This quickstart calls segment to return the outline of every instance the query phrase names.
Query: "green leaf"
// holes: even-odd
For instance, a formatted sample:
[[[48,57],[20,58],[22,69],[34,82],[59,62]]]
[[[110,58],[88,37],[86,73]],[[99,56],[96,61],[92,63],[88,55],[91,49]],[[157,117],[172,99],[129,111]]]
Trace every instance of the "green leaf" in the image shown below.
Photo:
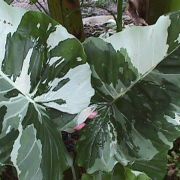
[[[39,1],[37,0],[30,0],[31,5],[32,4],[35,4]]]
[[[179,113],[179,109],[177,109],[179,106],[179,98],[180,98],[178,94],[180,90],[179,82],[180,82],[179,70],[180,64],[179,58],[180,52],[180,48],[178,48],[173,54],[168,57],[159,65],[158,64],[157,70],[154,71],[150,74],[143,80],[146,82],[153,82],[155,86],[161,88],[167,94],[166,98],[161,99],[162,102],[160,105],[163,104],[168,104],[163,100],[167,99],[171,100],[171,104],[170,109],[165,110],[165,117],[168,121],[169,125],[167,124],[162,127],[167,127],[167,130],[164,130],[163,134],[159,133],[160,137],[164,143],[172,147],[172,141],[179,137],[179,130],[180,124]],[[167,148],[164,148],[161,153],[157,154],[152,160],[147,163],[146,161],[137,161],[133,166],[133,168],[138,169],[143,169],[146,173],[147,171],[150,176],[155,176],[160,179],[165,176],[165,173],[167,169],[167,158],[165,158],[167,155]],[[173,129],[169,129],[171,124],[175,126],[175,132]],[[159,124],[160,123],[154,123],[158,128]],[[158,116],[158,118],[162,117],[163,114]],[[174,139],[172,138],[174,135]],[[156,109],[157,107],[153,108]]]
[[[88,125],[82,132],[81,138],[77,146],[78,155],[77,160],[79,166],[86,167],[88,173],[93,173],[97,171],[104,171],[108,172],[112,171],[113,167],[119,162],[124,165],[130,165],[143,162],[143,166],[137,168],[138,171],[146,171],[148,174],[148,163],[151,162],[150,174],[152,178],[163,178],[164,171],[166,163],[166,154],[168,150],[172,145],[173,140],[178,137],[180,132],[179,112],[180,89],[176,82],[180,83],[178,76],[168,75],[168,79],[164,80],[164,75],[156,71],[150,73],[163,59],[177,49],[180,45],[180,39],[179,19],[180,11],[172,14],[161,17],[155,25],[146,27],[134,27],[125,29],[123,32],[116,34],[105,40],[106,41],[96,38],[90,38],[83,44],[92,70],[92,83],[95,90],[95,95],[92,100],[92,104],[96,104],[98,115],[93,121],[90,121]],[[161,159],[163,166],[163,170],[157,171],[157,164]],[[170,82],[173,78],[176,83]]]
[[[58,111],[62,113],[60,119],[68,116],[73,121],[74,116],[78,122],[78,114],[87,107],[94,92],[90,84],[91,73],[89,65],[85,61],[86,59],[83,48],[79,41],[69,34],[63,27],[47,16],[41,13],[35,12],[30,12],[17,8],[13,8],[1,1],[0,8],[0,95],[0,165],[4,165],[8,164],[15,166],[19,179],[24,180],[39,179],[37,180],[62,179],[63,175],[63,171],[67,169],[71,164],[71,158],[67,152],[61,137],[61,134],[52,120],[51,112]]]
[[[14,0],[4,0],[7,4],[11,4]]]
[[[91,175],[89,174],[85,174],[82,176],[82,180],[111,180],[109,179],[116,180],[122,180],[120,179],[125,180],[151,180],[147,175],[141,172],[135,171],[133,171],[128,168],[126,168],[122,166],[119,164],[118,164],[114,167],[113,171],[108,173],[104,172],[98,172]]]

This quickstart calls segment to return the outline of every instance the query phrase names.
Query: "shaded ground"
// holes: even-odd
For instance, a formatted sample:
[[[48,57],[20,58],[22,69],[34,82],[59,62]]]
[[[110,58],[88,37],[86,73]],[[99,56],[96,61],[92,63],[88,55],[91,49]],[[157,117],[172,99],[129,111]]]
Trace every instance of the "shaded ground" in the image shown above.
[[[39,0],[39,1],[38,5],[37,2],[35,6],[35,4],[31,4],[30,5],[29,0],[14,0],[12,4],[13,6],[20,7],[30,10],[34,10],[36,11],[43,10],[44,7],[48,12],[48,9],[47,0]]]
[[[112,26],[108,27],[104,24],[110,19],[113,20],[114,18],[110,15],[112,14],[116,15],[116,10],[117,8],[115,3],[96,4],[93,0],[89,0],[87,1],[83,1],[83,3],[81,3],[81,7],[82,17],[85,18],[84,23],[84,29],[85,35],[86,37],[93,36],[97,37],[104,33],[105,32],[111,31]],[[29,1],[30,0],[13,0],[15,1],[11,4],[16,7],[21,7],[30,10],[41,11],[39,10],[44,11],[43,9],[48,12],[48,9],[47,0],[39,0],[39,3],[34,4],[30,4]],[[85,19],[88,17],[93,17],[93,19]],[[125,24],[130,24],[128,23],[127,23]],[[96,7],[98,6],[99,8]]]

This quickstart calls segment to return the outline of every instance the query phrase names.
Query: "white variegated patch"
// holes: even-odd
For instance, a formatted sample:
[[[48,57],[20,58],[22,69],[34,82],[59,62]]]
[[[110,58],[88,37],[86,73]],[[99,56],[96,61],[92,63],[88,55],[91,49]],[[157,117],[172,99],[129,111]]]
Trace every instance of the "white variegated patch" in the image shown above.
[[[47,42],[49,49],[50,50],[51,50],[57,46],[60,42],[66,40],[66,39],[70,39],[75,38],[73,35],[69,34],[65,28],[61,25],[57,25],[56,28],[56,30],[50,34],[48,39]]]
[[[80,57],[75,58],[78,60],[76,61],[80,61],[78,62],[82,61],[82,58]]]
[[[177,39],[178,43],[180,43],[180,33]]]
[[[23,15],[24,15],[26,11],[24,9],[18,8],[13,8],[13,12],[11,7],[8,5],[2,0],[0,3],[0,41],[1,39],[0,46],[0,67],[1,67],[3,59],[5,54],[5,50],[6,40],[7,34],[11,33],[11,35],[17,30],[18,26],[19,25]]]
[[[161,16],[155,25],[144,27],[131,27],[125,28],[122,32],[114,34],[114,35],[104,40],[106,41],[112,44],[112,45],[116,51],[120,50],[121,48],[126,49],[133,65],[135,66],[142,75],[153,69],[167,54],[167,52],[169,45],[167,44],[168,32],[168,27],[170,26],[171,22],[170,18],[167,16]]]
[[[38,179],[43,179],[43,178],[40,165],[41,165],[42,157],[42,146],[41,141],[37,139],[36,134],[37,134],[36,130],[32,124],[24,129],[21,137],[20,140],[21,145],[18,151],[18,154],[17,158],[18,162],[17,165],[21,172],[19,175],[20,179],[22,179],[25,177],[27,178],[25,179],[30,179],[33,177],[35,179],[40,178]],[[27,164],[28,161],[33,161],[33,167],[31,164]],[[26,166],[26,168],[23,167]]]
[[[98,74],[93,66],[91,66],[91,69],[93,73],[93,77],[94,77],[100,80],[102,84],[102,86],[98,88],[106,95],[111,95],[115,100],[119,95],[118,89],[119,91],[120,89],[120,93],[122,91],[123,93],[123,88],[125,88],[125,87],[122,82],[118,80],[118,83],[115,88],[112,83],[110,84],[104,83],[103,81]]]
[[[139,175],[143,175],[145,173],[138,171],[131,171],[137,178]]]
[[[57,78],[48,84],[51,88],[51,91],[45,94],[40,97],[36,97],[35,101],[31,98],[36,92],[35,90],[33,94],[29,94],[31,87],[31,82],[30,78],[31,72],[29,72],[30,62],[33,51],[33,48],[29,50],[29,51],[24,60],[20,74],[17,78],[15,82],[7,76],[0,69],[0,75],[4,79],[16,89],[20,91],[31,103],[35,104],[35,102],[44,102],[44,106],[45,105],[64,112],[68,112],[72,114],[78,113],[89,105],[91,96],[94,95],[94,91],[91,86],[91,72],[88,64],[84,64],[74,68],[69,71],[66,76],[60,79]],[[1,41],[0,46],[0,65],[2,65],[2,61],[4,57],[5,53],[6,38],[8,33],[14,33],[17,29],[24,14],[25,14],[26,10],[22,10],[19,8],[13,8],[9,6],[4,2],[0,6],[2,10],[0,12],[0,35]],[[50,50],[56,47],[59,43],[59,42],[63,41],[67,39],[75,38],[73,35],[69,34],[65,28],[61,25],[57,25],[55,31],[50,34],[47,43]],[[55,67],[61,64],[65,59],[61,57],[52,57],[48,62],[50,66],[54,65],[56,63]],[[55,86],[57,86],[59,82],[67,77],[71,80],[57,91],[52,91]],[[55,102],[52,102],[60,99],[64,100],[66,103],[59,105]],[[79,57],[76,58],[77,62],[83,60]],[[51,27],[53,25],[49,22],[48,31]],[[36,27],[40,28],[40,23],[38,23]]]
[[[40,28],[40,23],[38,23],[37,26],[37,28]]]
[[[16,87],[18,87],[18,90],[24,94],[28,94],[30,90],[31,86],[30,73],[28,72],[30,65],[31,56],[33,51],[33,48],[31,48],[28,53],[25,59],[24,59],[22,68],[19,78],[18,76],[15,82]]]
[[[141,135],[133,126],[133,129],[131,133],[132,133],[132,140],[135,146],[138,147],[138,152],[137,152],[139,156],[140,157],[141,157],[146,160],[150,160],[159,152],[149,139],[147,139]]]
[[[167,121],[172,124],[176,126],[180,126],[180,115],[176,113],[175,114],[175,118],[174,119],[171,117],[166,115],[164,116]]]
[[[70,69],[66,75],[63,78],[59,79],[57,78],[50,82],[49,84],[49,88],[50,90],[46,93],[39,96],[34,99],[36,102],[40,102],[44,104],[45,106],[49,107],[65,112],[72,114],[74,114],[78,113],[90,104],[90,98],[94,95],[94,91],[91,86],[90,80],[91,76],[91,73],[90,68],[88,64],[84,64],[76,67],[74,69]],[[69,82],[67,83],[62,87],[55,91],[54,90],[58,85],[59,82],[66,79],[69,79]],[[65,102],[61,104],[56,103],[57,100],[62,100]]]
[[[48,63],[50,66],[51,66],[58,61],[61,57],[54,57],[50,59]]]
[[[102,134],[107,137],[106,140],[106,141],[103,145],[103,147],[100,147],[98,155],[101,157],[96,158],[95,162],[94,163],[91,167],[88,168],[88,173],[93,173],[97,171],[97,169],[101,171],[110,172],[118,162],[118,160],[116,157],[118,149],[117,138],[117,134],[116,130],[114,126],[111,122],[107,122],[107,129],[105,128],[100,130]],[[92,148],[93,151],[93,145],[88,148]],[[94,136],[93,133],[92,136]],[[97,138],[95,137],[94,137],[95,139]],[[91,162],[91,159],[90,160]]]
[[[19,96],[10,99],[10,101],[3,102],[2,100],[0,103],[0,107],[5,106],[7,107],[7,109],[6,113],[4,117],[4,120],[2,124],[2,131],[1,133],[5,135],[9,130],[9,127],[16,129],[19,129],[19,121],[20,123],[25,116],[27,111],[27,110],[29,102],[21,95],[17,95]]]
[[[55,65],[55,69],[57,67],[65,61],[65,58],[64,58],[60,56],[61,57],[53,57],[49,60],[48,64],[50,65],[48,66],[52,66]]]
[[[47,29],[48,32],[52,26],[52,24],[50,22]]]
[[[173,142],[168,141],[168,140],[165,135],[161,132],[158,132],[158,136],[161,141],[165,144],[169,146],[169,149],[173,147]]]
[[[107,172],[113,171],[112,170],[114,167],[118,162],[114,157],[110,158],[107,162],[107,159],[103,159],[103,157],[100,158],[102,159],[96,159],[94,164],[91,168],[87,169],[87,171],[90,175],[91,174],[97,171],[97,169],[101,169],[99,170]],[[108,155],[105,157],[109,157]],[[106,146],[105,147],[106,149]]]
[[[19,135],[14,144],[13,149],[11,153],[11,161],[12,161],[14,166],[16,167],[18,175],[19,178],[22,179],[25,177],[27,178],[25,179],[30,179],[33,177],[36,179],[37,174],[39,178],[42,179],[42,175],[40,166],[42,158],[42,146],[40,140],[37,140],[36,135],[36,130],[33,125],[31,125],[27,127],[23,131],[21,123],[18,129],[19,131]],[[33,167],[31,164],[27,164],[28,161],[33,161]],[[41,173],[41,178],[40,176]]]
[[[1,101],[0,103],[0,107],[4,106],[7,107],[6,113],[2,124],[2,129],[1,136],[3,137],[13,129],[14,129],[18,130],[19,134],[17,138],[14,143],[11,153],[10,157],[13,164],[16,168],[17,169],[17,173],[20,174],[21,172],[17,164],[18,164],[18,159],[17,161],[18,153],[19,148],[20,150],[21,144],[20,140],[24,131],[22,126],[22,122],[27,112],[28,107],[28,103],[29,103],[22,95],[18,95],[18,96],[12,98],[11,97],[9,101]]]
[[[13,149],[12,149],[10,157],[11,157],[11,162],[12,160],[13,164],[15,167],[17,171],[18,176],[21,172],[21,171],[18,166],[17,164],[18,164],[17,160],[18,154],[19,149],[21,146],[20,140],[23,132],[23,128],[21,123],[20,121],[18,129],[19,133],[18,137],[15,141],[13,147]]]

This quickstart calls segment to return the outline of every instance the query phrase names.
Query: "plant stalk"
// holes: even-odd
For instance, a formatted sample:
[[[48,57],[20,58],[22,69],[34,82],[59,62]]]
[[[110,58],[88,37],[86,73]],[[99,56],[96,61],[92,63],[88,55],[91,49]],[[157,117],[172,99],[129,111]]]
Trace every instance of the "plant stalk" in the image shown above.
[[[48,4],[51,17],[53,18],[66,28],[68,31],[70,33],[77,37],[79,40],[83,41],[84,39],[84,35],[82,18],[80,8],[80,1],[78,0],[48,0]]]
[[[75,169],[73,165],[71,167],[73,178],[73,180],[77,180]]]
[[[117,32],[123,31],[122,30],[122,21],[123,9],[122,11],[123,7],[123,0],[118,0],[117,3]]]

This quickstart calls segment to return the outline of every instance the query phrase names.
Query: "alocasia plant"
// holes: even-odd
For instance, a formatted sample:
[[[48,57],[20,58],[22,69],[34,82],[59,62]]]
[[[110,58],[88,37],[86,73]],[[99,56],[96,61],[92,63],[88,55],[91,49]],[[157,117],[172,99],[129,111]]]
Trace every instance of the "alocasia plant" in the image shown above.
[[[141,172],[135,171],[133,171],[128,168],[121,166],[123,165],[117,164],[114,168],[112,172],[108,173],[109,172],[104,173],[106,172],[98,172],[91,175],[84,174],[82,177],[82,180],[150,180],[150,178],[148,176]]]
[[[115,177],[116,166],[120,163],[139,171],[144,171],[153,178],[160,178],[164,175],[163,168],[165,168],[165,156],[173,141],[179,134],[179,100],[180,96],[179,73],[169,72],[162,66],[152,71],[163,59],[179,47],[180,41],[180,29],[179,12],[161,17],[155,25],[147,27],[139,27],[127,28],[122,32],[116,34],[105,40],[94,38],[87,39],[82,46],[80,42],[67,32],[63,27],[47,16],[38,12],[27,12],[18,8],[12,8],[2,1],[0,5],[0,162],[1,166],[9,164],[15,167],[20,180],[58,180],[63,179],[63,172],[72,165],[72,160],[65,147],[61,135],[61,131],[73,132],[74,127],[84,122],[89,115],[96,109],[97,114],[94,120],[89,121],[83,131],[77,146],[77,165],[87,169],[87,174],[82,175],[82,179],[97,178],[96,173],[106,172],[104,177]],[[144,174],[124,168],[124,176],[136,179],[140,175],[148,179]],[[161,171],[157,172],[158,168],[157,161]]]
[[[96,93],[91,102],[97,105],[98,115],[93,122],[92,120],[84,130],[79,141],[77,150],[78,154],[78,164],[87,168],[88,173],[93,173],[97,171],[111,171],[118,162],[125,165],[130,165],[135,161],[133,166],[139,170],[147,172],[152,177],[161,179],[164,175],[166,166],[166,157],[167,151],[172,145],[173,140],[179,136],[180,132],[179,101],[180,97],[179,80],[178,75],[170,74],[166,75],[158,71],[152,71],[158,63],[180,46],[180,24],[179,17],[180,11],[170,15],[162,16],[155,25],[147,27],[134,27],[125,29],[123,32],[116,34],[105,40],[95,38],[91,38],[85,41],[84,46],[92,72],[92,83]]]
[[[54,109],[62,112],[60,117],[66,116],[71,113],[72,121],[78,121],[78,117],[74,117],[77,114],[82,118],[81,111],[89,105],[90,99],[94,92],[90,82],[91,76],[90,66],[85,61],[85,56],[83,48],[79,41],[71,35],[67,33],[66,29],[59,25],[53,20],[42,13],[34,12],[27,12],[18,8],[13,8],[2,2],[0,4],[0,94],[0,165],[9,164],[15,166],[19,179],[24,180],[32,179],[36,180],[62,179],[63,171],[70,166],[71,160],[62,141],[60,132],[57,129],[51,119],[51,110]]]

